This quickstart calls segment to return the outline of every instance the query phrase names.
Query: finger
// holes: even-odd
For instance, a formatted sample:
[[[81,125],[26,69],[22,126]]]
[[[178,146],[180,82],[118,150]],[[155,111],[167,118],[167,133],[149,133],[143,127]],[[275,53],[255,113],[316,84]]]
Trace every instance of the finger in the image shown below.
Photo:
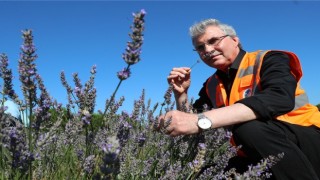
[[[180,74],[182,75],[173,76],[169,76],[168,79],[168,83],[182,83],[183,81],[187,81],[191,78],[190,77],[189,75]]]
[[[173,89],[177,91],[180,91],[181,87],[181,85],[177,85],[176,83],[171,84],[173,85]]]
[[[179,68],[173,68],[172,71],[174,71],[179,72],[184,74],[188,72],[190,69],[189,67],[181,67]]]
[[[163,128],[162,131],[163,133],[171,136],[171,134],[174,132],[174,128],[170,126],[166,128]]]
[[[165,128],[163,127],[159,130],[163,133],[169,135],[173,132],[174,129],[173,128],[169,126],[170,127]]]
[[[185,76],[187,75],[179,72],[173,72],[171,73],[170,73],[168,77],[166,78],[168,79],[172,79],[183,78],[187,77]]]
[[[170,118],[164,121],[164,126],[162,126],[166,129],[169,128],[170,124],[171,125],[172,120],[171,116]]]
[[[174,129],[171,125],[172,119],[171,115],[169,118],[163,121],[163,125],[161,129],[162,129],[162,132],[166,134],[170,134],[173,130]],[[163,117],[168,117],[167,114]]]
[[[159,117],[158,117],[157,121],[155,121],[153,125],[153,129],[158,131],[163,127],[164,121],[164,116],[163,115]]]
[[[178,134],[176,132],[172,131],[172,133],[171,131],[169,135],[168,133],[169,136],[174,137],[178,136]]]
[[[168,133],[169,136],[174,137],[184,135],[186,134],[176,131],[171,131],[169,135]]]
[[[170,75],[176,75],[183,76],[189,73],[190,72],[190,68],[186,67],[182,67],[184,68],[173,68],[170,73]]]

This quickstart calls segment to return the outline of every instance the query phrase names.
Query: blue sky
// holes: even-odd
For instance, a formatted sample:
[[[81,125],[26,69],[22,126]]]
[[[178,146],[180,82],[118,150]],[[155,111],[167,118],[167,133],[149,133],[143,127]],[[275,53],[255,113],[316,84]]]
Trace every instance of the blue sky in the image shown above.
[[[32,29],[38,57],[36,61],[38,70],[51,96],[61,103],[67,103],[66,92],[60,81],[60,72],[64,71],[70,85],[74,86],[72,79],[72,73],[78,72],[83,83],[89,79],[90,69],[93,65],[97,65],[97,73],[95,86],[97,90],[97,103],[96,110],[104,108],[105,100],[110,97],[119,81],[115,73],[124,68],[126,64],[121,57],[129,39],[128,35],[132,21],[132,13],[142,9],[146,9],[144,42],[142,49],[141,61],[131,67],[132,73],[131,77],[122,83],[116,97],[125,96],[125,101],[122,109],[131,112],[133,101],[139,98],[143,89],[145,89],[146,99],[151,99],[151,104],[163,102],[163,96],[168,86],[166,78],[172,68],[180,66],[190,66],[200,58],[193,50],[188,32],[188,28],[197,21],[209,18],[214,18],[231,25],[235,28],[246,51],[253,51],[261,49],[276,49],[292,51],[296,53],[301,60],[304,76],[301,81],[302,87],[307,91],[311,104],[320,104],[320,84],[318,79],[320,63],[319,45],[320,35],[320,24],[318,18],[320,14],[320,1],[293,1],[9,1],[0,1],[0,53],[5,53],[9,56],[10,66],[15,74],[14,86],[16,90],[21,89],[17,72],[17,61],[19,57],[19,48],[22,43],[21,30],[26,29]],[[189,90],[189,96],[197,99],[197,94],[203,83],[216,69],[208,68],[204,63],[200,63],[192,69],[192,84]]]

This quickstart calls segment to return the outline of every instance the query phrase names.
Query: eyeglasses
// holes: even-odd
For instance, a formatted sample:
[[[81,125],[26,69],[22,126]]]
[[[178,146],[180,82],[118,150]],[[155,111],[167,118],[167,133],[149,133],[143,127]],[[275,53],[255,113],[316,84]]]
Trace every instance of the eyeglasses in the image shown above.
[[[226,37],[230,35],[225,35],[223,36],[217,37],[213,37],[210,39],[205,43],[195,46],[194,52],[195,51],[201,52],[205,50],[206,46],[206,45],[211,46],[216,46]]]

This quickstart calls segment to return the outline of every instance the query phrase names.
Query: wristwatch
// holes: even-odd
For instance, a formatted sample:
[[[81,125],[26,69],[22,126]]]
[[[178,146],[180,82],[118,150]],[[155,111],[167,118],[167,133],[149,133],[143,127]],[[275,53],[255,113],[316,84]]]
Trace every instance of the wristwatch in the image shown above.
[[[202,113],[198,114],[198,122],[197,124],[200,129],[205,130],[210,129],[212,125],[212,121]]]

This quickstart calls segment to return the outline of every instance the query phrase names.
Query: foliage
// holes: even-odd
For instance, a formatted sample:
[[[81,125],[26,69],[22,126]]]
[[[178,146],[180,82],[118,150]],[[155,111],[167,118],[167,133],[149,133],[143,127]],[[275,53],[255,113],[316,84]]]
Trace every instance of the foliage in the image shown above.
[[[74,88],[66,81],[65,74],[61,71],[61,81],[66,90],[69,102],[64,107],[49,95],[40,76],[37,71],[35,61],[37,57],[31,30],[22,31],[24,42],[21,48],[21,53],[19,63],[19,76],[23,98],[19,98],[12,87],[12,72],[8,67],[8,59],[5,54],[1,54],[1,67],[0,75],[4,83],[1,90],[2,96],[2,103],[7,98],[11,99],[17,103],[22,111],[28,108],[30,125],[26,127],[17,119],[4,113],[7,107],[0,105],[0,179],[215,179],[244,178],[263,179],[271,175],[266,170],[276,163],[279,157],[271,157],[263,160],[256,166],[252,166],[245,174],[239,174],[232,170],[224,172],[229,159],[235,155],[237,149],[229,144],[231,133],[221,128],[195,135],[172,137],[167,136],[153,128],[157,121],[155,113],[158,107],[157,103],[152,107],[150,99],[146,102],[144,89],[139,99],[134,102],[134,107],[131,113],[124,111],[117,113],[124,100],[124,96],[115,101],[115,94],[121,83],[131,75],[129,67],[139,62],[143,37],[145,10],[133,14],[134,20],[130,37],[132,41],[128,43],[123,58],[128,66],[117,73],[120,82],[110,99],[106,101],[105,112],[94,113],[96,94],[94,83],[96,69],[94,65],[90,71],[90,80],[83,85],[77,73],[73,73]],[[173,108],[171,101],[170,88],[165,95],[165,100],[161,107],[167,111]],[[184,111],[190,111],[187,106]]]

